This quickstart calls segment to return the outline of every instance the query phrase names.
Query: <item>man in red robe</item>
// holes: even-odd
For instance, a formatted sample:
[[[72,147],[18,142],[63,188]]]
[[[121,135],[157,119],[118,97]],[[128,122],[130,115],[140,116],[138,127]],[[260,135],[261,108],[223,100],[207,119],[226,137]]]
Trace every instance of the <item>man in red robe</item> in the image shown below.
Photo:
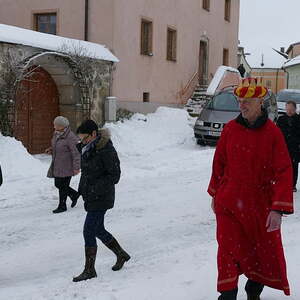
[[[268,92],[266,88],[256,84],[258,80],[249,78],[242,81],[242,85],[235,89],[235,93],[238,98],[241,113],[236,119],[229,122],[224,128],[216,149],[214,157],[212,175],[208,189],[208,193],[212,196],[212,207],[216,215],[217,227],[218,255],[217,259],[218,265],[218,290],[221,294],[218,300],[236,300],[239,275],[244,274],[248,279],[245,289],[249,300],[260,300],[260,295],[265,285],[283,291],[286,295],[290,295],[290,291],[286,271],[286,266],[280,231],[282,215],[293,213],[292,166],[284,138],[280,130],[273,122],[268,119],[267,113],[262,107],[263,99]]]

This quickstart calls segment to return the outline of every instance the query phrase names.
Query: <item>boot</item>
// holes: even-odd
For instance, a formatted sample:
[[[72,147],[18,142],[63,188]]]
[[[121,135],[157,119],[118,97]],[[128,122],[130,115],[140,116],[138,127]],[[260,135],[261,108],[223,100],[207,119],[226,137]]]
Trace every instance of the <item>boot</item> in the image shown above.
[[[97,274],[95,268],[95,263],[97,251],[97,247],[85,247],[85,267],[83,272],[78,276],[73,278],[73,282],[78,282],[86,280],[97,277]]]
[[[125,252],[121,247],[118,242],[114,237],[110,242],[104,244],[117,256],[117,261],[113,267],[112,268],[113,271],[116,271],[121,270],[125,262],[129,261],[130,257],[131,258],[128,253]]]
[[[236,287],[236,289],[228,291],[221,292],[221,294],[218,299],[219,300],[236,300],[237,298],[238,289]]]
[[[246,284],[245,289],[247,293],[247,300],[260,300],[260,294],[262,293],[264,286],[263,284],[253,281],[249,279],[248,280]]]
[[[77,193],[75,194],[70,197],[72,202],[71,207],[72,208],[74,208],[76,206],[78,198],[81,196],[79,195],[81,194]]]
[[[67,209],[66,205],[66,201],[61,202],[61,200],[58,206],[55,210],[52,211],[54,214],[59,213],[65,212]]]

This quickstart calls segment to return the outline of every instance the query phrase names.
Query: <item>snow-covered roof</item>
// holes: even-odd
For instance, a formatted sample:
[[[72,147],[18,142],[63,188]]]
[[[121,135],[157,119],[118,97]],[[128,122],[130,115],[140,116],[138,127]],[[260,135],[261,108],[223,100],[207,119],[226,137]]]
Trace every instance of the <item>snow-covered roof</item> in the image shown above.
[[[214,95],[220,84],[226,73],[227,72],[231,72],[236,73],[240,75],[239,71],[236,69],[232,67],[226,66],[219,66],[214,76],[207,89],[206,94],[209,95]]]
[[[4,42],[23,45],[30,46],[47,50],[56,51],[61,51],[62,47],[68,45],[71,52],[79,47],[85,50],[87,57],[114,62],[119,62],[118,58],[111,53],[109,49],[102,45],[95,43],[88,42],[59,36],[50,34],[42,33],[35,31],[30,30],[8,25],[0,24],[0,42]]]
[[[285,63],[284,63],[282,67],[285,68],[293,66],[300,64],[300,55],[295,57],[294,58],[289,60]]]

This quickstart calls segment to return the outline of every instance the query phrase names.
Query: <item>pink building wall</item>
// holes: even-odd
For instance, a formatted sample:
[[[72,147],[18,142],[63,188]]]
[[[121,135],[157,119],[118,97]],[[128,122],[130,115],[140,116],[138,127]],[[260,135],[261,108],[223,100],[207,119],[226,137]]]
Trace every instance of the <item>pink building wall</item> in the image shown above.
[[[180,93],[198,69],[199,61],[199,47],[201,38],[209,39],[209,60],[208,69],[209,79],[214,74],[218,66],[222,65],[224,48],[229,49],[229,66],[237,67],[238,32],[239,16],[239,0],[231,0],[231,21],[229,22],[224,19],[225,0],[211,0],[209,12],[202,8],[202,0],[90,0],[89,21],[89,41],[104,44],[112,50],[120,60],[115,69],[112,94],[124,103],[141,102],[143,92],[150,92],[150,102],[169,104],[181,104],[182,98]],[[58,35],[79,39],[84,39],[84,0],[22,0],[22,6],[18,0],[0,0],[0,23],[8,24],[33,29],[33,13],[51,10],[58,12]],[[140,41],[141,21],[143,17],[153,21],[153,57],[140,55]],[[177,29],[177,62],[167,61],[166,56],[167,26]]]

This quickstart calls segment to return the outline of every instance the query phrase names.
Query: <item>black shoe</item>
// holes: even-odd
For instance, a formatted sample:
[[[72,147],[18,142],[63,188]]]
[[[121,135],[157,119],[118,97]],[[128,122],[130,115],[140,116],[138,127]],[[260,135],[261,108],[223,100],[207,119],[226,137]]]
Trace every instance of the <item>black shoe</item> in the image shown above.
[[[61,213],[67,211],[67,210],[66,206],[60,206],[51,212],[55,213],[53,214]]]
[[[260,296],[247,295],[247,300],[261,300]]]
[[[95,268],[95,263],[97,251],[97,247],[85,247],[85,259],[86,259],[85,263],[85,267],[83,272],[78,276],[73,278],[73,282],[78,282],[83,281],[97,277],[97,274]]]
[[[117,257],[117,261],[113,267],[112,268],[113,271],[117,271],[122,269],[125,263],[126,262],[130,260],[130,255],[122,249],[118,242],[114,237],[110,242],[105,244]]]
[[[71,197],[72,205],[71,203],[71,208],[74,208],[76,206],[78,199],[80,196],[80,195],[78,192],[76,195]]]
[[[236,300],[237,298],[238,289],[235,289],[233,290],[221,292],[221,294],[218,298],[218,300]]]

